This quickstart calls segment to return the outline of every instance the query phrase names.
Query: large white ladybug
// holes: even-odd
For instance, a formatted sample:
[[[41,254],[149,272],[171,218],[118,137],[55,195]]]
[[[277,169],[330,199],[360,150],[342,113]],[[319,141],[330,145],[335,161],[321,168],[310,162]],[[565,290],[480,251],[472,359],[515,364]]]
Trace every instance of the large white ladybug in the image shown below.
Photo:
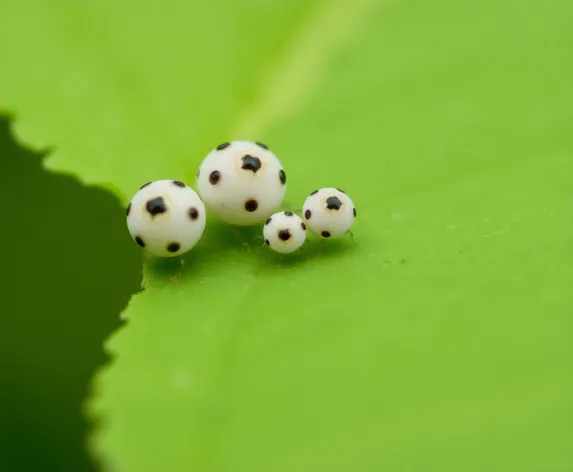
[[[304,219],[310,231],[324,238],[336,238],[341,237],[348,233],[354,223],[357,214],[355,205],[348,195],[342,190],[335,188],[323,188],[318,190],[313,191],[305,201],[303,207],[303,213]]]
[[[206,215],[205,206],[195,191],[180,181],[170,180],[159,180],[144,184],[130,202],[127,208],[127,224],[129,232],[136,243],[146,251],[156,256],[163,257],[181,256],[195,246],[200,239],[204,231],[206,223]]]
[[[283,201],[286,188],[286,175],[278,158],[264,144],[247,141],[232,141],[220,145],[207,155],[200,166],[197,181],[198,192],[210,211],[226,222],[237,225],[250,225],[262,223],[279,208]]]

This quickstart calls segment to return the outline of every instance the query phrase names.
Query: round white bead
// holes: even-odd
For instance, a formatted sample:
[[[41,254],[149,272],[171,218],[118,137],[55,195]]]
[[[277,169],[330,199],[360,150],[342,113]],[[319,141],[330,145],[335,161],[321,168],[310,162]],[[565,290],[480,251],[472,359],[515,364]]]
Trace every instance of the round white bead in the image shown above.
[[[312,193],[305,201],[303,207],[303,213],[304,219],[310,231],[325,238],[336,238],[344,236],[350,229],[355,221],[356,213],[356,209],[353,202],[344,191],[334,188],[323,188]]]
[[[199,194],[210,211],[226,222],[237,225],[249,225],[261,223],[271,214],[279,208],[284,198],[286,186],[286,175],[278,158],[263,145],[248,141],[234,141],[221,145],[209,153],[201,163],[197,180],[197,185]]]
[[[204,231],[206,223],[206,215],[205,206],[195,191],[181,182],[170,180],[158,180],[144,185],[135,195],[127,208],[127,224],[129,232],[136,242],[148,252],[158,257],[170,257],[179,256],[190,250],[200,239]]]
[[[306,226],[300,217],[291,212],[287,211],[276,213],[268,218],[263,228],[263,234],[265,239],[265,243],[272,249],[277,252],[285,254],[294,252],[302,246],[306,239]]]

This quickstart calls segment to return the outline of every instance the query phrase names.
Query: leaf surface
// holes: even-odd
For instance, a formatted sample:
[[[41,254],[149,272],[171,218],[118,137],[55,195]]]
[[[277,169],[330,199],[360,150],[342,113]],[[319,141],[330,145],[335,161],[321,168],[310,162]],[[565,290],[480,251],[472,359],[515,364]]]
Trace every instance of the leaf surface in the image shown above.
[[[53,165],[131,193],[144,180],[194,175],[202,155],[219,142],[241,137],[264,141],[281,157],[288,174],[287,203],[297,210],[311,190],[325,185],[345,189],[359,209],[354,241],[313,241],[297,256],[279,258],[263,247],[259,228],[237,229],[210,220],[202,243],[189,254],[180,280],[171,281],[177,267],[171,261],[150,261],[146,269],[146,290],[134,298],[124,315],[130,321],[107,344],[116,360],[96,378],[90,413],[106,420],[92,441],[95,451],[121,472],[246,471],[563,471],[572,469],[573,345],[570,341],[573,309],[572,197],[573,120],[572,6],[562,1],[491,0],[470,4],[453,0],[374,2],[338,2],[251,4],[246,10],[174,3],[169,13],[148,2],[135,14],[131,2],[108,2],[90,10],[62,2],[33,18],[16,4],[36,35],[45,30],[42,61],[57,70],[76,60],[97,87],[87,100],[95,118],[68,95],[74,87],[34,65],[58,92],[48,97],[48,85],[26,97],[14,63],[0,83],[23,118],[22,133],[31,139],[59,144]],[[182,28],[193,12],[199,17],[194,28]]]

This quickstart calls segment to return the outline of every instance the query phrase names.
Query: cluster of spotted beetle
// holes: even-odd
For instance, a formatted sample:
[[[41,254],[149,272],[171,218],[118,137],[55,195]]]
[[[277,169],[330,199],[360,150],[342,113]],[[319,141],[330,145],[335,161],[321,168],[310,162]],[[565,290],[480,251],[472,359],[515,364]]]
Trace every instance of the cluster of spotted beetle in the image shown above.
[[[246,141],[234,141],[220,145],[207,155],[200,166],[197,178],[198,193],[180,181],[162,180],[147,183],[140,188],[127,207],[127,224],[129,232],[138,245],[154,256],[163,257],[181,256],[195,246],[202,236],[206,225],[206,208],[227,223],[244,226],[264,223],[263,234],[266,245],[279,253],[291,253],[301,248],[306,240],[307,229],[323,238],[339,238],[349,232],[356,216],[356,209],[351,199],[342,190],[334,188],[323,188],[312,192],[303,205],[303,219],[289,210],[275,213],[283,202],[286,186],[286,175],[278,158],[262,143]]]

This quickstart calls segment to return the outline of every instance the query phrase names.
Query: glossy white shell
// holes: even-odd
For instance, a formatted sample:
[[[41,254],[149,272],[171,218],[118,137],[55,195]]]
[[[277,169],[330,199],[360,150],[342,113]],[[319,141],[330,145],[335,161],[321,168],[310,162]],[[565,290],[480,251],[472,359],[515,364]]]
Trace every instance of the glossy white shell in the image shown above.
[[[205,206],[195,191],[189,187],[172,180],[158,180],[145,185],[135,194],[128,207],[127,216],[127,223],[128,229],[133,239],[148,252],[158,257],[170,257],[179,256],[190,250],[200,239],[204,231],[206,223],[206,215]],[[149,202],[161,198],[166,211],[153,215],[147,208]],[[169,245],[173,249],[177,243],[181,247],[176,251],[169,251]]]
[[[265,243],[272,249],[277,252],[284,254],[294,252],[302,246],[306,239],[306,225],[298,215],[288,212],[279,212],[272,215],[266,222],[263,228],[263,234],[265,239]],[[282,241],[280,234],[288,235],[288,239]]]
[[[355,220],[356,214],[356,209],[353,202],[347,194],[340,190],[335,188],[322,188],[309,196],[304,203],[303,208],[303,218],[310,231],[325,238],[336,238],[344,236],[351,228]],[[329,205],[329,198],[334,198],[333,202],[340,202],[340,208],[334,208],[332,204]]]
[[[286,186],[286,177],[280,161],[274,154],[263,145],[247,141],[234,141],[220,146],[209,153],[205,158],[200,166],[197,182],[198,191],[209,211],[213,213],[226,222],[237,225],[249,225],[262,223],[274,212],[280,207],[284,198]],[[250,156],[260,161],[260,167],[255,171],[242,168],[245,163],[245,156]],[[254,201],[258,204],[255,211],[246,211],[247,201]],[[218,172],[219,179],[209,179]]]

